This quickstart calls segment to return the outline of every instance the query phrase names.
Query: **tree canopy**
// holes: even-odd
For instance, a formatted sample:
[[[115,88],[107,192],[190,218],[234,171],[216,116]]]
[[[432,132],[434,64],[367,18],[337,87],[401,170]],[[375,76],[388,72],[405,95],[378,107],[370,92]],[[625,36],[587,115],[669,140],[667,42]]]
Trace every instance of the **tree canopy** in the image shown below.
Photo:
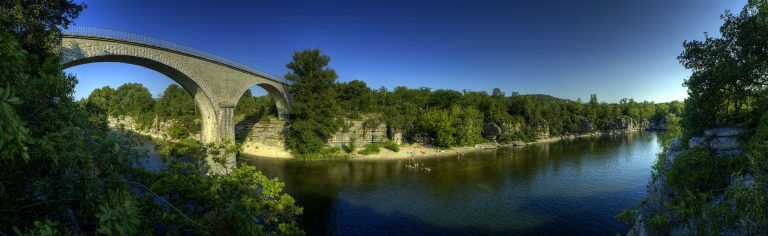
[[[720,28],[721,38],[716,38],[708,36],[702,41],[696,40],[683,42],[684,50],[678,58],[681,64],[692,71],[691,76],[683,83],[688,89],[689,97],[686,101],[686,114],[682,122],[688,131],[697,134],[704,129],[722,126],[744,125],[748,122],[755,123],[753,117],[757,117],[765,111],[766,97],[764,92],[768,82],[768,35],[764,34],[768,31],[768,14],[766,1],[749,1],[742,11],[735,15],[728,11],[720,17],[725,21]]]
[[[322,149],[326,142],[340,128],[340,123],[337,118],[341,111],[336,100],[336,81],[337,77],[336,72],[327,66],[331,58],[323,54],[317,49],[294,52],[292,61],[285,66],[293,71],[284,77],[293,82],[289,90],[293,97],[293,102],[289,115],[291,119],[290,128],[287,139],[288,146],[298,154],[305,154],[318,152]]]

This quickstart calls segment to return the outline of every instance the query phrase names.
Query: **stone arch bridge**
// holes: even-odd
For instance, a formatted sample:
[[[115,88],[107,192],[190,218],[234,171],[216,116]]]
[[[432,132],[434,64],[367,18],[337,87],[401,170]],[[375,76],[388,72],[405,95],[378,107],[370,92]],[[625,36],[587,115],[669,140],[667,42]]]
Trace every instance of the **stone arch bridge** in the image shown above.
[[[136,65],[154,70],[165,75],[178,83],[191,94],[201,114],[201,142],[208,143],[226,139],[235,140],[233,113],[237,102],[247,89],[257,85],[264,89],[275,102],[280,118],[286,120],[291,99],[288,92],[289,82],[245,65],[189,47],[160,39],[132,33],[100,28],[73,26],[64,30],[61,45],[61,57],[64,68],[96,62],[118,62]],[[234,156],[227,161],[234,165]]]

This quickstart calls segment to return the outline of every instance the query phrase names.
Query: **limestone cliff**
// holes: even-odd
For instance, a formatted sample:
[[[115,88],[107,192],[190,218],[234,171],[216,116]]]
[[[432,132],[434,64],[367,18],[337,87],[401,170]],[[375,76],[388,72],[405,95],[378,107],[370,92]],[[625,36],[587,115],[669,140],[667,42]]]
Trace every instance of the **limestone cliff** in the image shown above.
[[[373,119],[346,121],[341,130],[333,135],[328,141],[328,145],[336,147],[349,144],[351,140],[354,140],[357,147],[363,146],[367,144],[385,142],[391,140],[399,144],[402,144],[402,133],[396,132],[385,124],[381,122],[377,122],[374,117]]]
[[[174,122],[173,120],[163,120],[155,119],[153,123],[147,127],[140,127],[137,123],[134,118],[127,116],[121,116],[119,117],[109,117],[107,121],[108,121],[108,125],[111,129],[120,130],[122,129],[137,133],[142,135],[146,135],[151,137],[158,138],[167,137],[170,132],[170,128],[173,126]],[[190,138],[199,140],[199,134],[191,134]]]
[[[706,216],[704,225],[691,224],[677,220],[673,220],[663,229],[654,226],[651,222],[656,215],[673,215],[667,204],[674,199],[684,197],[677,195],[668,183],[666,175],[656,173],[647,187],[647,196],[642,202],[636,222],[630,230],[627,235],[695,235],[698,227],[709,227],[715,224],[711,218],[706,217],[707,212],[700,213]],[[718,128],[705,131],[703,136],[692,137],[686,145],[678,139],[674,139],[664,158],[661,172],[668,170],[673,164],[678,156],[689,148],[699,147],[709,151],[716,158],[732,158],[742,154],[742,144],[738,137],[743,132],[739,128]],[[715,197],[706,204],[714,206],[728,202],[728,190],[741,187],[750,187],[754,181],[748,173],[731,178],[725,192]],[[726,227],[721,229],[720,235],[751,235],[748,230],[738,227]],[[726,208],[735,209],[733,205],[726,205]]]
[[[365,120],[358,120],[346,121],[343,127],[329,139],[327,145],[339,147],[337,146],[347,145],[351,139],[355,139],[355,145],[361,147],[369,143],[384,142],[391,140],[399,144],[402,142],[402,134],[389,129],[385,124],[367,119]],[[281,147],[286,148],[285,138],[287,133],[288,127],[286,122],[278,119],[266,119],[254,124],[240,124],[236,125],[236,132],[239,137],[244,137],[245,142],[249,144],[258,144],[275,147]]]
[[[667,122],[668,118],[665,116],[663,117],[662,117],[657,120],[649,122],[648,127],[647,129],[652,130],[666,130],[667,128]]]
[[[632,132],[641,130],[645,130],[647,126],[647,122],[642,122],[638,123],[638,122],[631,118],[621,117],[617,117],[613,123],[609,123],[604,129],[604,131],[609,133],[624,132]]]
[[[274,118],[269,119],[264,119],[256,123],[246,124],[247,123],[236,124],[235,131],[238,137],[243,140],[246,144],[266,145],[266,146],[287,148],[286,145],[285,138],[288,127],[285,121]]]

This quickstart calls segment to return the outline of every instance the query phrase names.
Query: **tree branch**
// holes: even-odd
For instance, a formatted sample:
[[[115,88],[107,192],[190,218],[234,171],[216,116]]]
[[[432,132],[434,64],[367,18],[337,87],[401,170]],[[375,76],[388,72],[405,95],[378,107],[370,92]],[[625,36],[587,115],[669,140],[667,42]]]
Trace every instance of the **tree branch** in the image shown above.
[[[180,214],[185,219],[193,224],[193,225],[204,228],[221,228],[219,227],[215,227],[203,225],[195,221],[189,217],[164,198],[154,192],[149,188],[143,184],[138,182],[130,181],[126,180],[120,181],[108,180],[104,180],[102,181],[109,182],[116,182],[132,184],[141,187],[153,195],[158,198],[164,203],[173,209]]]

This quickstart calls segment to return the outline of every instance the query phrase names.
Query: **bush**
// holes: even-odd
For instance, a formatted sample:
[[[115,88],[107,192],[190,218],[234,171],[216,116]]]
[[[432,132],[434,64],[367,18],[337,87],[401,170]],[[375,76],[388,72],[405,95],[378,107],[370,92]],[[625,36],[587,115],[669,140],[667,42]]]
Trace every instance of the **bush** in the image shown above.
[[[622,212],[615,216],[615,218],[619,221],[624,223],[628,225],[632,225],[636,222],[639,211],[638,209],[634,209],[630,207],[626,208]]]
[[[672,165],[667,171],[667,181],[676,191],[681,192],[692,191],[706,193],[710,193],[714,191],[723,189],[728,183],[730,171],[728,171],[728,159],[725,158],[713,157],[708,150],[701,148],[693,148],[683,152],[676,157]]]
[[[295,216],[302,214],[303,209],[295,204],[294,199],[283,192],[284,184],[275,178],[269,179],[252,166],[245,165],[237,167],[225,173],[211,172],[211,164],[206,159],[210,156],[218,165],[227,156],[237,151],[238,147],[230,142],[225,142],[200,146],[194,140],[186,139],[179,142],[171,142],[160,144],[159,149],[167,150],[168,167],[159,172],[145,172],[138,181],[145,197],[137,199],[141,205],[134,206],[141,210],[144,219],[156,219],[152,221],[141,221],[152,224],[155,234],[163,234],[176,235],[191,232],[204,235],[225,232],[237,235],[260,234],[286,234],[290,232],[300,233],[294,222]],[[115,195],[113,202],[123,205],[106,205],[99,216],[101,221],[111,224],[102,225],[103,231],[113,232],[121,229],[126,232],[132,232],[130,226],[136,217],[128,217],[129,209],[123,209],[119,206],[127,207],[126,202],[133,201],[130,197]],[[159,198],[164,199],[162,204],[157,202]],[[169,204],[176,208],[168,208]],[[176,209],[183,207],[183,211]]]
[[[696,230],[704,232],[715,232],[720,229],[722,225],[732,224],[734,217],[730,209],[733,204],[727,203],[729,199],[713,206],[710,202],[715,196],[724,193],[730,183],[730,175],[740,173],[746,169],[746,158],[739,156],[725,158],[723,157],[712,156],[708,150],[699,147],[687,150],[677,156],[674,160],[672,165],[666,172],[668,184],[672,187],[675,195],[672,201],[668,202],[667,205],[677,217],[687,223],[696,225]],[[663,227],[664,219],[656,219],[655,224]],[[710,219],[703,218],[706,214]]]
[[[169,132],[170,138],[175,139],[180,139],[186,137],[188,131],[186,127],[182,124],[178,122],[174,122],[174,123],[170,128]]]
[[[746,151],[751,155],[750,159],[751,163],[751,171],[757,175],[765,175],[768,171],[768,113],[765,113],[760,120],[757,126],[755,133],[749,140],[744,147],[745,151]]]
[[[390,150],[395,152],[399,152],[400,150],[400,146],[396,143],[395,142],[390,140],[390,141],[385,142],[383,145],[383,147]]]
[[[649,220],[649,224],[651,227],[667,234],[670,232],[670,218],[666,215],[661,214],[657,214]]]
[[[365,145],[364,150],[359,151],[358,153],[364,155],[378,154],[380,151],[380,145],[377,143],[373,143]]]
[[[295,158],[303,160],[310,160],[333,159],[340,159],[349,158],[349,155],[341,152],[342,151],[340,147],[325,147],[318,152],[308,153],[303,154],[296,152],[292,152]]]
[[[354,136],[350,136],[349,138],[349,142],[346,144],[342,146],[343,150],[347,153],[352,153],[356,148],[356,139]]]

